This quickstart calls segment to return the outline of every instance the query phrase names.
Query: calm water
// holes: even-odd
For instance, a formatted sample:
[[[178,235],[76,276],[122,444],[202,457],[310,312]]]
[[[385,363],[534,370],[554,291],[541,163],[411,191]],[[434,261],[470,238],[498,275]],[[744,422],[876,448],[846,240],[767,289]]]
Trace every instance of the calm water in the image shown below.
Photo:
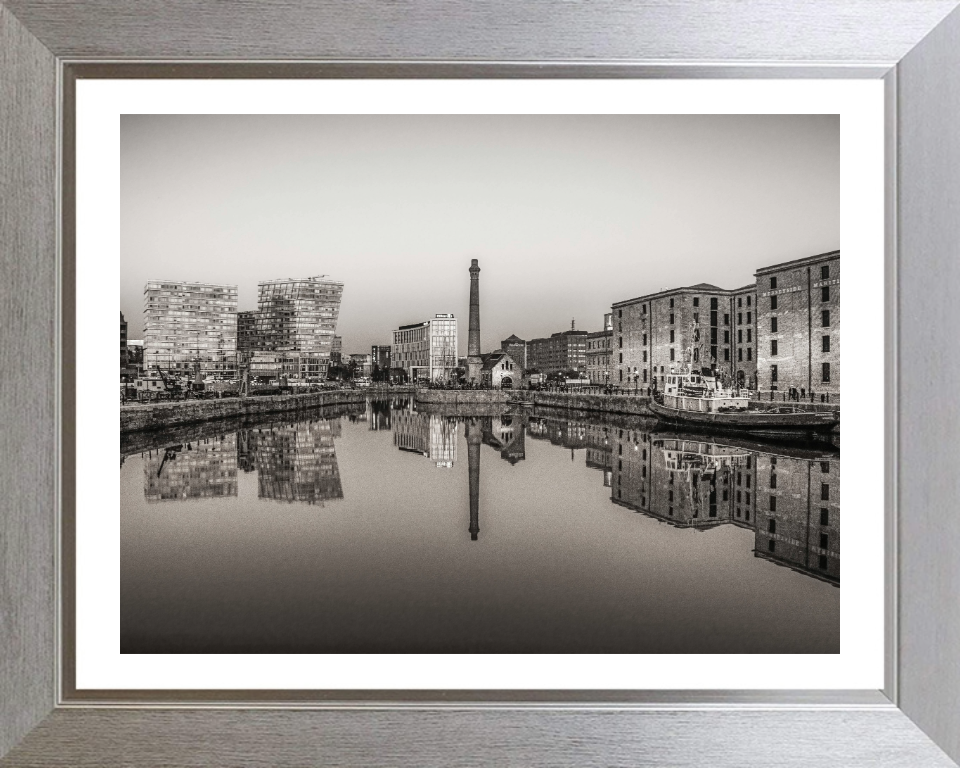
[[[470,419],[442,411],[418,412],[407,398],[318,413],[313,419],[246,424],[232,428],[208,424],[174,434],[125,438],[121,446],[121,648],[123,652],[423,652],[839,653],[839,452],[741,444],[724,438],[656,432],[649,421],[597,417],[578,419],[520,411]]]

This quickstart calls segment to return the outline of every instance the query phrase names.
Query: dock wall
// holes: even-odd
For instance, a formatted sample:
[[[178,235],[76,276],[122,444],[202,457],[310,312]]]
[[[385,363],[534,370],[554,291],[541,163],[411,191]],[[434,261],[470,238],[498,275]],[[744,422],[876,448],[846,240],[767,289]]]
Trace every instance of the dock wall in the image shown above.
[[[120,432],[166,429],[186,424],[191,424],[215,420],[226,420],[261,414],[304,411],[334,405],[363,404],[368,395],[363,390],[337,390],[305,394],[223,398],[219,399],[164,402],[120,406]]]

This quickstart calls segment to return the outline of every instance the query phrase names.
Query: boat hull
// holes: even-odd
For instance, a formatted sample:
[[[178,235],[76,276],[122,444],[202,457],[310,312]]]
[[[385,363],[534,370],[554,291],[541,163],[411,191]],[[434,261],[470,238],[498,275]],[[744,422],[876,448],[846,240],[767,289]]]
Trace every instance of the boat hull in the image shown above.
[[[788,437],[795,438],[806,438],[818,435],[829,435],[839,424],[839,415],[834,413],[811,412],[783,413],[778,414],[759,411],[751,411],[731,413],[689,411],[668,407],[651,400],[648,404],[649,410],[661,420],[669,424],[710,430],[739,432],[772,439]]]

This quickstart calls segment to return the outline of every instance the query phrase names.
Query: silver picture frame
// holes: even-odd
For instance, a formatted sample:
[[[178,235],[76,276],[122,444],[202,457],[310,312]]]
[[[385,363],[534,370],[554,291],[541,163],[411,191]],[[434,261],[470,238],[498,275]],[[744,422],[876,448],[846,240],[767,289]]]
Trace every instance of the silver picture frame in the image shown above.
[[[552,0],[386,4],[368,0],[225,2],[221,0],[0,0],[0,358],[2,362],[0,507],[0,766],[231,765],[484,765],[949,766],[960,760],[960,517],[954,513],[960,489],[951,459],[959,412],[951,393],[960,373],[954,338],[960,312],[952,294],[960,269],[960,0],[824,0],[816,3],[673,0],[597,3]],[[723,78],[883,78],[887,99],[886,359],[876,363],[886,389],[886,684],[880,691],[638,691],[94,692],[75,689],[72,659],[72,454],[75,445],[71,345],[73,266],[73,86],[83,77]]]

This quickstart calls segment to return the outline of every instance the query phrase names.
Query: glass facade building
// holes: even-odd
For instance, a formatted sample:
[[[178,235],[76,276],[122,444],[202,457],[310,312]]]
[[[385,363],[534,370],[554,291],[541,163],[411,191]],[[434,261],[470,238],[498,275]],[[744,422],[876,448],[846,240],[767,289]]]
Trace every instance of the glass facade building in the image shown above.
[[[155,371],[158,367],[166,373],[194,376],[198,371],[202,377],[235,378],[237,374],[237,286],[167,281],[147,281],[144,291],[144,366],[146,371]]]
[[[393,332],[393,342],[390,356],[391,366],[405,369],[411,380],[425,380],[443,382],[453,378],[458,364],[457,341],[457,321],[453,314],[435,314],[433,319],[421,323],[402,326]]]
[[[260,282],[258,288],[258,309],[251,319],[244,319],[244,330],[242,348],[250,348],[250,376],[261,379],[285,378],[289,381],[321,381],[326,379],[334,343],[334,337],[344,284],[319,276],[299,279],[285,279]]]

